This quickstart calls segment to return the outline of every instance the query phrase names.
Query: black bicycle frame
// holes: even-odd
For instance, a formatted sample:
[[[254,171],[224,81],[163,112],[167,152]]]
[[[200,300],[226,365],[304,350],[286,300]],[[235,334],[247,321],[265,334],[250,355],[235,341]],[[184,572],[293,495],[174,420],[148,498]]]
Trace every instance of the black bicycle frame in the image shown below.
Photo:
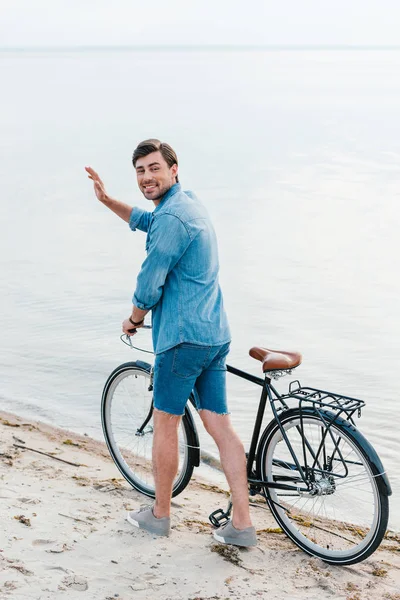
[[[254,427],[249,451],[247,457],[247,475],[248,481],[253,488],[261,487],[295,491],[298,492],[306,492],[310,491],[310,484],[307,478],[307,466],[305,470],[300,464],[279,418],[279,412],[290,408],[282,397],[271,384],[271,379],[266,376],[264,379],[252,375],[234,367],[227,365],[227,371],[232,374],[262,387],[262,391],[261,395]],[[254,466],[261,429],[267,401],[269,401],[275,420],[278,425],[295,465],[302,482],[307,487],[299,487],[299,485],[292,485],[271,481],[265,481],[255,477]],[[310,451],[311,449],[301,430],[300,434],[302,439],[304,454],[306,446]],[[293,478],[288,476],[287,479],[293,481]],[[281,403],[277,409],[276,402]],[[317,457],[313,456],[315,462]]]

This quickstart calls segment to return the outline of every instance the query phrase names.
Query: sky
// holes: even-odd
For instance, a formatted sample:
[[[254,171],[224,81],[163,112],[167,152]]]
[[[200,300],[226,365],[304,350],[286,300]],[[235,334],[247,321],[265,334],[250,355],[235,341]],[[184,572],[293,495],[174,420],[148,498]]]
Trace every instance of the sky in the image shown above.
[[[284,0],[154,0],[27,0],[0,0],[0,47],[114,45],[310,45],[399,45],[400,0]]]

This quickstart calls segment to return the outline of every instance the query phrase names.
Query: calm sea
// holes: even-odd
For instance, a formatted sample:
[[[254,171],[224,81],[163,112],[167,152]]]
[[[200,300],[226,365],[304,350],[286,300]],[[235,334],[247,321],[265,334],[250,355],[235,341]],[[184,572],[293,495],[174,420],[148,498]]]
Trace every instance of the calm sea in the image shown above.
[[[397,394],[400,336],[399,298],[400,104],[400,51],[106,51],[0,51],[0,171],[1,175],[0,284],[0,408],[101,438],[99,407],[102,388],[107,375],[118,363],[134,359],[134,354],[119,341],[120,323],[128,315],[136,275],[144,256],[144,234],[130,232],[126,225],[97,202],[83,168],[88,164],[98,170],[112,195],[128,203],[149,206],[137,191],[130,156],[138,140],[156,136],[174,145],[180,158],[180,179],[185,189],[193,189],[210,210],[219,238],[222,285],[233,334],[230,363],[258,374],[261,366],[247,356],[252,345],[301,350],[304,360],[296,375],[302,383],[361,397],[368,402],[359,425],[381,455],[394,489],[391,525],[400,530],[400,477],[396,468],[399,451],[400,404]],[[231,378],[228,383],[234,422],[244,441],[248,443],[258,400],[258,388]],[[216,452],[210,441],[204,437],[205,448]],[[145,333],[141,333],[142,344],[150,346]],[[288,377],[277,386],[286,390]]]

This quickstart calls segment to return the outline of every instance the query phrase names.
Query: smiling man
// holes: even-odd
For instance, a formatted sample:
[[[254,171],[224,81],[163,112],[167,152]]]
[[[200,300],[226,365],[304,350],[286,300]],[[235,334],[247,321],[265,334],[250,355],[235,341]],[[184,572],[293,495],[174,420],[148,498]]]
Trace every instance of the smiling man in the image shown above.
[[[218,279],[219,267],[216,235],[206,210],[193,193],[182,191],[178,178],[178,159],[172,147],[155,139],[140,142],[133,154],[133,162],[139,187],[145,197],[153,202],[155,209],[151,212],[129,206],[109,196],[98,174],[88,166],[86,170],[93,181],[97,198],[127,223],[133,231],[138,229],[147,233],[146,244],[147,256],[138,275],[131,315],[121,324],[125,334],[133,335],[132,328],[140,328],[147,313],[152,311],[153,341],[155,355],[154,376],[154,423],[153,464],[156,492],[155,506],[131,512],[127,516],[129,523],[158,535],[170,535],[170,510],[173,481],[178,470],[178,427],[191,391],[196,386],[199,413],[206,429],[218,446],[222,465],[232,493],[233,513],[232,521],[213,534],[218,541],[241,546],[252,546],[256,544],[256,535],[250,519],[244,448],[231,424],[226,401],[226,357],[229,351],[230,333]]]

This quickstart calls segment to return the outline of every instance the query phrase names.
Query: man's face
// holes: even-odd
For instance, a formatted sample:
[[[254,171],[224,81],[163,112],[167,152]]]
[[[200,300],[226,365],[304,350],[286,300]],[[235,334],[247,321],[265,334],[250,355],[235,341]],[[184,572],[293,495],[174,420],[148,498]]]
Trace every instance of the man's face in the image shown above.
[[[137,177],[138,186],[146,198],[153,201],[157,205],[160,201],[162,197],[176,182],[176,177],[178,168],[176,164],[170,168],[159,150],[144,157],[138,159],[135,166]]]

